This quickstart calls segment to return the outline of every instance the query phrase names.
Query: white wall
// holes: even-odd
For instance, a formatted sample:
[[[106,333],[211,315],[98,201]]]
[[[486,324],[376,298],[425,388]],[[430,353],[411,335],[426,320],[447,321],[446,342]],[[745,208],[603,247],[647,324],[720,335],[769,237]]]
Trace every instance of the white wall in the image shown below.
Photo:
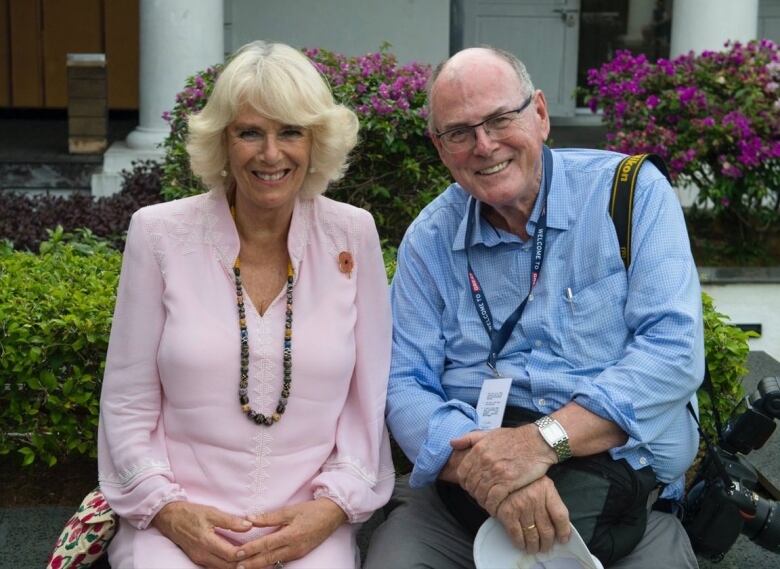
[[[360,55],[377,50],[383,41],[391,43],[390,51],[396,55],[401,63],[413,61],[437,63],[449,55],[450,19],[450,0],[225,0],[225,31],[226,49],[231,52],[249,41],[260,39],[280,41],[298,47],[319,47],[351,55]]]
[[[692,51],[699,53],[704,50],[721,51],[726,40],[746,42],[757,37],[758,25],[758,10],[759,0],[675,0],[673,6],[671,40],[671,58]]]

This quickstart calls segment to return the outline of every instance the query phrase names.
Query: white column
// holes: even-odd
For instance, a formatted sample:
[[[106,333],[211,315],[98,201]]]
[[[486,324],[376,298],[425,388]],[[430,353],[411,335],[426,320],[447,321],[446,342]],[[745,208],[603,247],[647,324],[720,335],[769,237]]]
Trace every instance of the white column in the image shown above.
[[[675,0],[673,4],[671,42],[671,58],[692,51],[699,53],[705,50],[720,51],[727,40],[745,42],[757,38],[758,24],[758,10],[759,0]]]
[[[121,182],[120,171],[131,167],[132,161],[149,159],[161,161],[164,152],[158,147],[168,134],[168,126],[162,118],[163,112],[173,109],[176,94],[181,91],[188,76],[222,61],[224,57],[223,0],[140,0],[140,22],[139,125],[124,141],[115,143],[105,152],[102,172],[92,176],[92,193],[96,196],[110,195],[120,189]]]

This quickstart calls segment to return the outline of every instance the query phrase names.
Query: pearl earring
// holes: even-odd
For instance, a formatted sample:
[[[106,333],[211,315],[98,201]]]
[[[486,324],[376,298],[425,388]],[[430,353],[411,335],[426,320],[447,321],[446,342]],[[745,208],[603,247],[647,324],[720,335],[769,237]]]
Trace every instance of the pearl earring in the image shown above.
[[[308,173],[310,173],[311,174],[316,172],[318,170],[313,166],[308,169]]]
[[[222,169],[220,172],[220,176],[223,178],[225,178],[227,177],[227,173],[226,169]]]

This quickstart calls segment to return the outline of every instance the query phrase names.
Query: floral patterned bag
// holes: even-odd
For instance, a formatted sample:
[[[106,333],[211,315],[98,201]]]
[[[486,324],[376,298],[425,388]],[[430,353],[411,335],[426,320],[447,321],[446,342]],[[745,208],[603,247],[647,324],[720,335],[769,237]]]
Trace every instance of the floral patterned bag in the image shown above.
[[[104,554],[117,529],[118,519],[98,487],[85,497],[75,514],[69,519],[59,537],[49,558],[46,569],[81,569],[89,567]]]

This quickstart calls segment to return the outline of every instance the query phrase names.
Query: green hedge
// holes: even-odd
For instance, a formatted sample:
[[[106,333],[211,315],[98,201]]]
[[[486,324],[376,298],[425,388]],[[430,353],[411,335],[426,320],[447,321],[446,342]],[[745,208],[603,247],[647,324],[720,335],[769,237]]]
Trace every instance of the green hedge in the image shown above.
[[[95,457],[100,387],[122,255],[84,230],[76,237],[64,234],[60,228],[50,233],[50,239],[40,245],[40,254],[13,250],[7,243],[0,247],[0,390],[0,455],[15,451],[22,455],[24,465],[39,459],[51,465],[68,454],[87,454]]]
[[[24,464],[39,460],[51,465],[69,455],[86,454],[94,457],[100,388],[122,255],[84,230],[72,236],[57,228],[41,246],[40,254],[12,250],[11,245],[0,246],[0,413],[0,454],[19,453]],[[703,298],[706,348],[721,417],[725,418],[743,394],[740,381],[747,371],[748,334],[729,324],[727,317],[715,311],[711,298],[704,294]],[[711,433],[715,433],[708,393],[699,392],[703,426]],[[390,248],[385,251],[386,269],[390,278],[395,270],[395,251]]]

